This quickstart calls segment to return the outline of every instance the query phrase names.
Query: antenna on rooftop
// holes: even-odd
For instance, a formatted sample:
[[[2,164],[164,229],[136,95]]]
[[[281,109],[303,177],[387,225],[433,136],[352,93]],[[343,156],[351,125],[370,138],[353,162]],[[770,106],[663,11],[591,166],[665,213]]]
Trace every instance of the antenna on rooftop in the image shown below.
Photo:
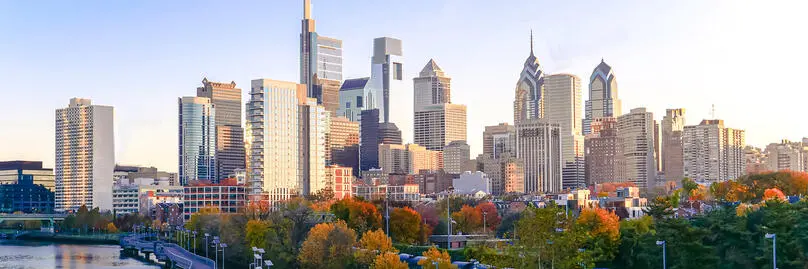
[[[716,105],[712,104],[711,111],[711,119],[716,119],[715,112],[715,106]]]

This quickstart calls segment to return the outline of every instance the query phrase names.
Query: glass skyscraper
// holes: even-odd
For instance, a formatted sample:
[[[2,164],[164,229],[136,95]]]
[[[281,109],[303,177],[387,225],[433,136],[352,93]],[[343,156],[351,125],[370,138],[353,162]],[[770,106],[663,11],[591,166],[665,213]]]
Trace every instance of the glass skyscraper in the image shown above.
[[[179,180],[181,185],[187,185],[189,181],[196,180],[217,181],[216,166],[216,130],[215,109],[211,99],[202,97],[182,97],[178,99],[179,109],[179,130],[178,134],[179,142],[179,158],[178,162],[179,166]]]

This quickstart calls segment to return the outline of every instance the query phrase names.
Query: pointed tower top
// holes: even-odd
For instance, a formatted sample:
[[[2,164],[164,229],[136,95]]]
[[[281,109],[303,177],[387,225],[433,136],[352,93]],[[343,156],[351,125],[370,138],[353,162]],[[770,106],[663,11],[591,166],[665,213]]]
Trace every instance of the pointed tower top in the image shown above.
[[[438,66],[434,60],[435,59],[430,59],[423,69],[421,71],[419,74],[421,77],[438,76],[444,76],[442,69]]]
[[[530,32],[530,52],[532,56],[534,54],[533,49],[533,32],[531,27]]]
[[[311,1],[309,0],[304,0],[304,19],[311,19]]]

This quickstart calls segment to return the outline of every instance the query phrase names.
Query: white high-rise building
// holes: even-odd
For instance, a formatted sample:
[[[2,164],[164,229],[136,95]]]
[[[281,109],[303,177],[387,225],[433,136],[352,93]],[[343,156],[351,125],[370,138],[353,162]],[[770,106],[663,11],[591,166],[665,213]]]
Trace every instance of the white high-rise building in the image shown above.
[[[544,106],[545,112],[544,116],[550,123],[559,124],[562,147],[562,159],[564,167],[562,175],[563,189],[572,189],[585,186],[584,138],[582,135],[582,118],[581,79],[576,76],[568,74],[554,74],[545,77],[544,85],[545,89],[545,101]]]
[[[312,98],[307,98],[304,103],[300,104],[300,117],[299,122],[300,134],[300,168],[302,173],[303,193],[308,194],[312,194],[327,187],[326,176],[326,157],[329,153],[327,146],[327,136],[330,132],[330,114],[324,107],[317,104],[317,100]]]
[[[551,193],[560,191],[562,188],[561,171],[562,171],[560,130],[559,125],[550,123],[545,119],[527,119],[517,122],[516,126],[517,158],[521,159],[524,163],[524,191],[528,193],[537,192]]]
[[[186,186],[190,181],[201,180],[216,182],[218,181],[217,170],[217,128],[215,118],[216,115],[214,105],[209,98],[201,97],[182,97],[178,99],[179,111],[179,127],[178,138],[179,144],[178,163],[179,179],[180,185]]]
[[[621,116],[617,118],[618,137],[622,150],[623,157],[622,159],[625,163],[625,167],[624,171],[626,180],[635,183],[636,186],[642,189],[655,187],[656,183],[657,166],[655,161],[654,132],[654,125],[653,114],[644,108],[634,108],[627,114]]]
[[[419,77],[414,78],[414,142],[425,147],[430,150],[442,151],[446,145],[453,141],[466,140],[466,106],[451,103],[451,78],[447,76],[434,60],[430,60],[419,74]]]
[[[724,127],[723,120],[704,120],[698,125],[684,127],[683,141],[684,163],[684,176],[701,183],[709,183],[737,178],[745,174],[746,162],[744,149],[745,145],[745,135],[744,130],[728,128]]]
[[[270,203],[286,200],[296,195],[302,194],[304,186],[301,164],[300,121],[301,100],[306,100],[306,86],[298,83],[265,79],[251,80],[251,97],[247,107],[248,129],[252,132],[250,135],[252,139],[249,143],[249,154],[250,158],[248,172],[249,182],[248,187],[249,193],[254,195],[266,193]]]
[[[372,87],[376,93],[375,96],[377,100],[373,103],[378,106],[380,118],[380,122],[391,122],[391,117],[390,113],[393,102],[400,104],[405,102],[409,99],[403,83],[404,75],[403,65],[402,42],[401,40],[389,37],[380,37],[374,39],[373,53],[371,67],[371,83]],[[397,109],[407,109],[405,106],[401,106]],[[408,113],[401,113],[404,115],[411,115]],[[392,122],[401,122],[397,120]]]
[[[113,183],[113,173],[115,165],[113,119],[113,107],[109,106],[92,105],[90,99],[72,98],[68,107],[55,110],[55,189],[55,211],[60,212],[76,210],[83,205],[92,208],[98,207],[102,211],[108,211],[113,209],[112,189]]]
[[[772,171],[792,171],[799,172],[808,170],[808,148],[803,142],[793,142],[784,139],[779,143],[772,143],[768,145],[765,150],[765,157],[764,162],[767,170]]]

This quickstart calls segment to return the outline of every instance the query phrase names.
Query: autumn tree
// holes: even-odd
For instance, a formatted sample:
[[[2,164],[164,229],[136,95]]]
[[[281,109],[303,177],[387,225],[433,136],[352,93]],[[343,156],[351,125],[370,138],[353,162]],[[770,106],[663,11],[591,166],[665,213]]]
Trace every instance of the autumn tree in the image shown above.
[[[109,233],[117,233],[118,231],[117,227],[113,224],[115,223],[109,222],[106,227],[106,231]]]
[[[482,216],[481,212],[477,210],[473,207],[467,205],[463,205],[459,212],[452,213],[452,219],[456,222],[453,226],[452,232],[455,233],[459,230],[465,234],[471,234],[479,230],[482,226]]]
[[[501,217],[498,214],[496,206],[490,202],[486,202],[476,205],[475,209],[483,214],[484,224],[488,226],[486,230],[486,232],[496,229],[501,221]]]
[[[353,252],[352,248],[356,242],[356,232],[348,227],[344,221],[339,221],[335,223],[321,223],[314,226],[309,232],[307,238],[302,244],[298,258],[301,268],[344,268],[348,266],[351,261]]]
[[[446,250],[438,250],[434,245],[427,250],[422,253],[425,259],[418,261],[418,266],[419,265],[423,268],[435,268],[435,263],[437,263],[437,269],[457,269],[458,267],[452,264],[450,256]]]
[[[613,259],[616,254],[620,236],[620,230],[619,217],[612,212],[599,208],[583,210],[578,218],[577,223],[583,231],[588,234],[585,245],[585,249],[592,251],[590,254],[595,261],[607,261]]]
[[[269,230],[269,223],[259,220],[248,220],[245,230],[247,245],[251,247],[266,248]]]
[[[389,231],[394,241],[409,244],[413,244],[419,240],[420,231],[422,224],[420,214],[411,208],[407,207],[401,208],[394,208],[390,214],[389,227],[390,225]]]
[[[771,189],[766,189],[764,192],[763,199],[764,201],[773,200],[784,201],[787,199],[786,198],[782,191],[776,188],[769,188]]]
[[[338,201],[331,205],[331,212],[339,219],[345,221],[350,228],[356,231],[360,234],[370,230],[380,229],[382,226],[382,217],[375,205],[369,202],[351,198],[347,198]]]
[[[407,263],[400,260],[400,258],[398,254],[388,252],[377,256],[374,260],[373,264],[372,269],[407,269],[409,268]]]
[[[389,252],[397,252],[397,250],[393,247],[391,238],[386,235],[383,230],[376,230],[374,231],[368,231],[364,233],[358,243],[358,248],[354,255],[358,264],[364,268],[372,266],[379,255]]]

